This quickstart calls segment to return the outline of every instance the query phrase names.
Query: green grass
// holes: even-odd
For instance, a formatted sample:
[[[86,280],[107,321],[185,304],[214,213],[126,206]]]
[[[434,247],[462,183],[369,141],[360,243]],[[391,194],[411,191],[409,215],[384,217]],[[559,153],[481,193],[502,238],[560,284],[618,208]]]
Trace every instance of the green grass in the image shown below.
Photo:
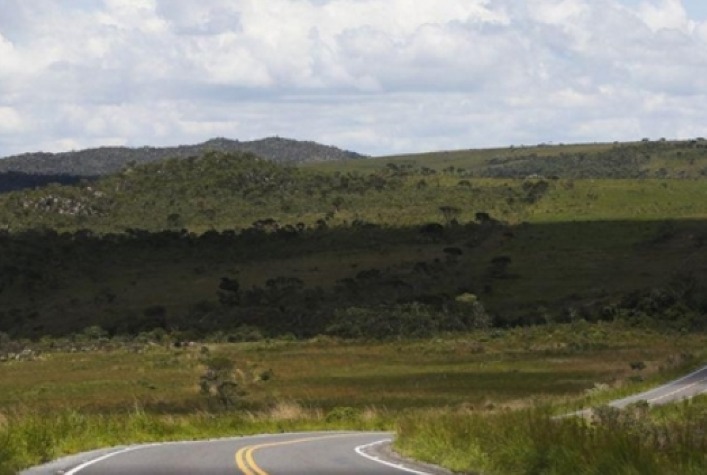
[[[514,474],[702,474],[707,468],[707,396],[700,396],[694,400],[658,410],[632,409],[624,411],[603,410],[590,422],[580,418],[554,419],[547,409],[539,408],[491,413],[436,411],[405,416],[398,423],[396,448],[406,455],[444,466],[461,473]]]
[[[101,448],[127,444],[205,439],[268,433],[319,430],[357,429],[364,430],[389,430],[393,425],[391,419],[384,412],[343,411],[326,413],[307,409],[294,405],[282,405],[265,412],[211,413],[204,412],[188,414],[159,414],[147,412],[138,407],[125,414],[100,414],[66,410],[48,414],[28,412],[4,416],[0,421],[0,475],[13,474],[24,468],[46,462],[67,454]],[[338,415],[346,413],[347,417],[341,419]]]
[[[643,360],[647,367],[639,373],[649,381],[661,381],[707,357],[705,335],[657,332],[610,324],[576,324],[488,331],[428,340],[409,340],[394,342],[347,342],[326,338],[298,342],[290,341],[206,345],[209,355],[225,356],[237,363],[240,383],[248,392],[235,409],[225,411],[199,393],[198,383],[207,353],[198,345],[183,350],[155,344],[136,345],[134,351],[115,341],[111,349],[70,352],[51,350],[47,343],[34,345],[35,351],[46,350],[33,361],[0,362],[0,473],[78,451],[124,443],[203,438],[265,432],[318,429],[401,429],[403,445],[412,430],[424,435],[434,413],[453,420],[471,414],[491,425],[493,417],[522,418],[541,416],[523,411],[538,404],[574,407],[580,402],[598,400],[596,387],[606,387],[599,394],[614,394],[643,387],[628,363]],[[273,378],[263,381],[257,376],[270,369]],[[434,460],[455,466],[443,457]],[[457,440],[456,434],[441,440]]]
[[[442,170],[451,166],[468,170],[480,168],[490,159],[500,156],[522,156],[532,152],[539,155],[555,157],[565,153],[569,154],[584,153],[596,153],[613,149],[614,145],[606,143],[582,144],[556,146],[537,146],[521,147],[438,151],[423,153],[394,155],[377,157],[370,159],[323,162],[310,162],[301,164],[302,167],[325,171],[341,171],[372,172],[381,168],[390,163],[421,167],[425,166],[438,170]],[[624,145],[631,145],[629,142]]]

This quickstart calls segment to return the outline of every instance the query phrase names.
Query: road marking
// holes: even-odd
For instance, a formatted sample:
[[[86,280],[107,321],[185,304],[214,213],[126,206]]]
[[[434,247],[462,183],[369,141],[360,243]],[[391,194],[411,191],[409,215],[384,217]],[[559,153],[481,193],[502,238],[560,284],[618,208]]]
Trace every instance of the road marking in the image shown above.
[[[86,468],[90,466],[112,457],[129,452],[153,446],[154,444],[144,445],[138,446],[128,447],[124,449],[109,453],[86,462],[64,473],[64,475],[73,475]]]
[[[431,475],[433,474],[412,469],[404,466],[404,465],[386,461],[376,457],[366,454],[365,451],[368,448],[385,443],[393,441],[389,438],[367,444],[359,446],[355,448],[355,452],[361,456],[370,460],[396,469],[402,471],[419,475]]]
[[[299,439],[246,446],[238,450],[235,456],[236,467],[245,475],[270,475],[258,466],[254,459],[254,452],[258,450],[267,448],[304,443],[312,441],[364,435],[365,434],[348,433],[342,434],[310,437]]]
[[[667,393],[658,397],[654,398],[648,400],[649,403],[661,400],[682,392],[686,391],[691,388],[707,381],[707,378],[703,378],[703,379],[693,383],[686,386],[681,387],[669,393]]]

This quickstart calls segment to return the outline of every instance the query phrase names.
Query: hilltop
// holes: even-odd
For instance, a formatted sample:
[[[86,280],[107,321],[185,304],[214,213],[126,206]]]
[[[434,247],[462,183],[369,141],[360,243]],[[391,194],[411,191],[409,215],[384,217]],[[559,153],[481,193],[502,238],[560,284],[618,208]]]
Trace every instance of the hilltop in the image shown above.
[[[310,141],[300,141],[276,137],[252,141],[241,141],[222,138],[215,138],[199,144],[170,147],[141,147],[137,148],[119,147],[104,147],[60,153],[29,153],[7,157],[0,160],[0,192],[36,187],[51,183],[72,184],[84,179],[92,179],[118,172],[129,165],[140,165],[172,158],[181,159],[198,156],[210,151],[229,153],[234,152],[249,152],[266,159],[281,163],[321,162],[335,160],[363,159],[363,155]]]

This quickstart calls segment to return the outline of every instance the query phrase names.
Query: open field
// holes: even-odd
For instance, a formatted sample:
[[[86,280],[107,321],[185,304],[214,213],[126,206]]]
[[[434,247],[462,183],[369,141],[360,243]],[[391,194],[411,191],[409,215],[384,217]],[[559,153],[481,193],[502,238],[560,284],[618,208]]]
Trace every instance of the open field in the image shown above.
[[[0,363],[0,436],[13,451],[9,463],[31,464],[69,452],[126,442],[222,436],[268,431],[322,428],[394,428],[407,417],[422,417],[430,411],[445,410],[472,413],[493,413],[552,404],[561,410],[640,388],[651,382],[669,378],[707,358],[705,335],[655,332],[613,324],[577,323],[442,337],[434,340],[406,340],[384,343],[346,342],[324,338],[300,342],[284,341],[232,344],[209,344],[180,348],[155,343],[75,342],[74,348],[94,348],[76,353],[41,348],[38,342],[30,359]],[[225,357],[237,364],[235,377],[246,394],[238,398],[236,406],[226,410],[212,397],[199,393],[199,381],[208,360],[216,356]],[[646,367],[637,371],[630,366],[641,361]]]
[[[283,400],[327,410],[337,406],[376,407],[397,410],[414,407],[474,406],[482,410],[486,404],[511,405],[529,396],[554,398],[581,394],[597,385],[620,385],[638,374],[646,377],[657,372],[679,369],[700,359],[705,353],[705,335],[672,333],[668,339],[663,332],[634,329],[620,324],[579,322],[574,324],[487,331],[433,339],[362,343],[321,337],[302,342],[278,340],[238,344],[213,343],[173,349],[170,345],[90,341],[62,343],[70,348],[97,348],[73,353],[48,349],[28,361],[8,361],[0,364],[0,406],[4,408],[47,410],[71,408],[91,411],[131,410],[136,406],[158,412],[177,412],[208,408],[198,393],[199,376],[204,372],[203,362],[212,355],[225,356],[235,362],[249,395],[242,402],[245,409],[259,409]],[[647,367],[639,373],[630,369],[629,362],[644,361]],[[265,371],[273,375],[266,381],[258,377]]]

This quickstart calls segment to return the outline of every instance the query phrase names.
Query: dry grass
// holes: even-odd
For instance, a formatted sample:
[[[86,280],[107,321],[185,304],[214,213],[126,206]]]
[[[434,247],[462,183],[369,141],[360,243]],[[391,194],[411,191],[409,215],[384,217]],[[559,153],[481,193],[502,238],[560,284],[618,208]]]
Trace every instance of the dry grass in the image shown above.
[[[515,407],[529,398],[556,398],[581,397],[600,384],[614,389],[638,387],[637,375],[649,381],[656,375],[663,376],[705,356],[705,336],[632,329],[616,324],[579,325],[560,325],[459,335],[427,341],[405,341],[384,343],[344,342],[329,338],[320,338],[305,342],[276,341],[256,343],[210,345],[211,353],[230,357],[243,374],[239,380],[247,392],[243,408],[252,411],[270,410],[277,417],[287,417],[307,408],[320,408],[325,411],[340,406],[397,410],[411,407],[468,406],[482,408],[488,405]],[[207,406],[198,389],[199,376],[205,371],[199,360],[203,357],[199,345],[193,348],[177,349],[166,346],[152,346],[141,352],[119,349],[89,353],[48,353],[40,360],[0,364],[0,411],[25,407],[34,410],[80,409],[93,412],[130,411],[137,404],[145,410],[169,414],[205,410]],[[630,368],[630,362],[643,361],[647,367],[638,372]],[[257,375],[270,369],[273,377],[263,381]]]
[[[309,419],[319,420],[323,419],[323,412],[319,409],[308,409],[296,402],[292,401],[279,401],[271,408],[257,414],[256,419],[266,419],[278,421],[287,421]]]

